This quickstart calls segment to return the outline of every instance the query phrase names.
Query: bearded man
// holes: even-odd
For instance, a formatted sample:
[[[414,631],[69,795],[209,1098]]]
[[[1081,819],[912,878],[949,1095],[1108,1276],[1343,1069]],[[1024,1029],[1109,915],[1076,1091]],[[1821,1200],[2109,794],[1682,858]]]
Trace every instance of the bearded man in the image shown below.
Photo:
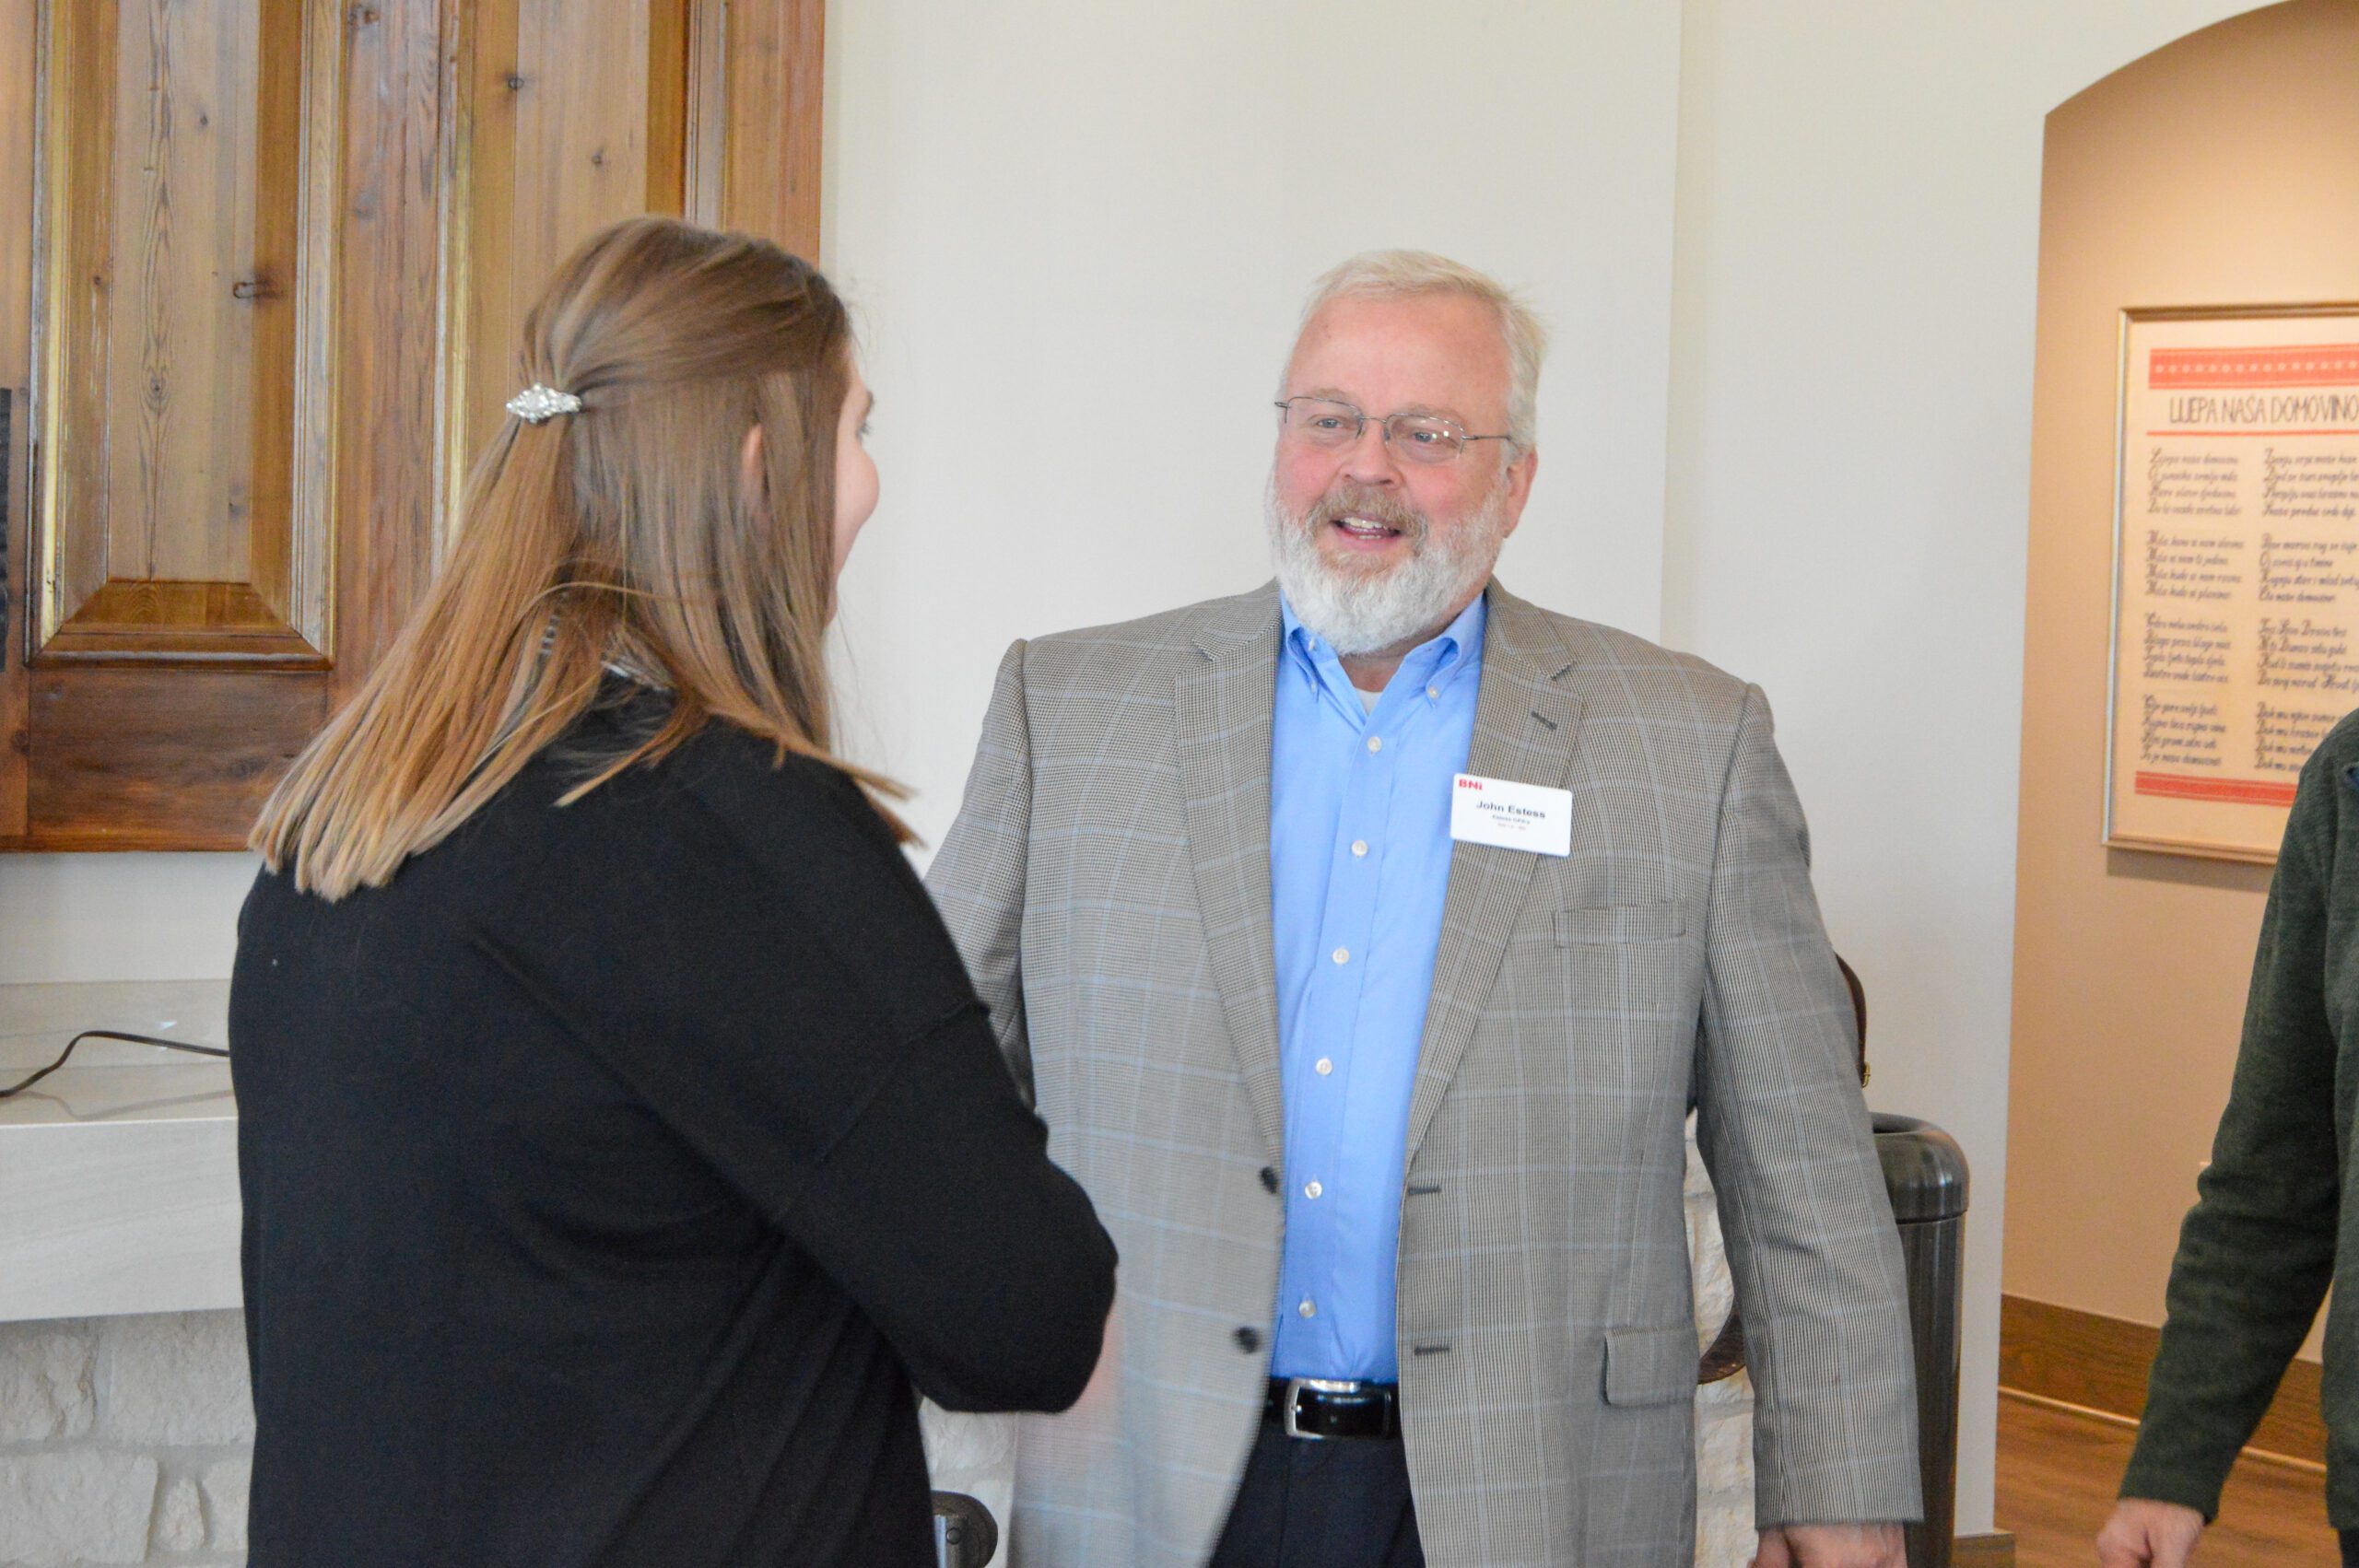
[[[1276,583],[1123,625],[1018,642],[1004,658],[963,805],[929,880],[1062,1164],[1085,1185],[1121,1251],[1119,1295],[1096,1382],[1071,1412],[1021,1424],[1011,1539],[1017,1568],[1355,1568],[1428,1562],[1460,1568],[1684,1568],[1693,1555],[1695,1331],[1682,1203],[1684,1117],[1693,1106],[1715,1180],[1756,1386],[1757,1510],[1764,1563],[1900,1568],[1900,1522],[1919,1514],[1911,1362],[1899,1250],[1857,1082],[1850,1005],[1809,885],[1806,831],[1758,689],[1624,633],[1534,608],[1491,579],[1536,473],[1532,407],[1544,338],[1530,310],[1488,277],[1436,256],[1392,251],[1350,260],[1315,286],[1282,383],[1267,518]]]

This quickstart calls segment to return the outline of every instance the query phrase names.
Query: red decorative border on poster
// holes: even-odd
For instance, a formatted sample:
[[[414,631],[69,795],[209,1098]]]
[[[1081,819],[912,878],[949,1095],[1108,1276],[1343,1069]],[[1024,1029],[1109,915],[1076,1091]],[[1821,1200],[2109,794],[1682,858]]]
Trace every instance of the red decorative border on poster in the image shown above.
[[[2247,345],[2201,349],[2155,349],[2151,353],[2148,385],[2155,390],[2203,387],[2318,387],[2359,384],[2359,343],[2288,347]]]
[[[2214,778],[2142,771],[2134,778],[2138,794],[2169,798],[2221,801],[2291,807],[2296,792],[2295,785],[2259,780]]]

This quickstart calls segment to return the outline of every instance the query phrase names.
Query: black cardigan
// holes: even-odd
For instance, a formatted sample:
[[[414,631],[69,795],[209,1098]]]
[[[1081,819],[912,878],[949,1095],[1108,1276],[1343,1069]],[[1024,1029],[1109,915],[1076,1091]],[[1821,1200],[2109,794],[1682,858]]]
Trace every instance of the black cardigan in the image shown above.
[[[1062,1409],[1077,1398],[1094,1364],[1112,1290],[1115,1253],[1079,1188],[1050,1164],[940,920],[877,815],[844,777],[717,724],[657,766],[636,769],[560,810],[584,749],[610,748],[649,718],[647,698],[595,713],[443,844],[406,863],[389,885],[329,904],[264,873],[243,908],[229,1019],[244,1204],[243,1276],[257,1426],[250,1522],[252,1568],[444,1565],[930,1565],[929,1490],[910,1387],[956,1410]]]

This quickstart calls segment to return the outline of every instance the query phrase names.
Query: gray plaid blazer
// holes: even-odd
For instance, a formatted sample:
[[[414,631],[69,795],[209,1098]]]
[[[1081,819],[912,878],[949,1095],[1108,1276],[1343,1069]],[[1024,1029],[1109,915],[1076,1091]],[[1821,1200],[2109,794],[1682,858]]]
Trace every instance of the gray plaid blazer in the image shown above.
[[[1410,1116],[1397,1270],[1399,1363],[1407,1457],[1426,1553],[1436,1568],[1673,1568],[1693,1559],[1695,1333],[1683,1215],[1684,1120],[1692,1103],[1715,1182],[1756,1382],[1757,1515],[1764,1523],[1912,1519],[1919,1509],[1910,1351],[1899,1249],[1856,1078],[1851,1009],[1809,885],[1807,832],[1759,689],[1632,636],[1539,610],[1493,584],[1470,772],[1570,789],[1576,807],[1569,859],[1457,844]],[[1119,1297],[1097,1377],[1073,1411],[1021,1422],[1011,1537],[1016,1568],[1202,1564],[1215,1545],[1261,1418],[1284,1212],[1264,1175],[1285,1164],[1271,914],[1268,775],[1280,616],[1274,586],[1126,624],[1016,643],[1004,658],[961,811],[928,880],[1062,1164],[1087,1188],[1121,1252]]]

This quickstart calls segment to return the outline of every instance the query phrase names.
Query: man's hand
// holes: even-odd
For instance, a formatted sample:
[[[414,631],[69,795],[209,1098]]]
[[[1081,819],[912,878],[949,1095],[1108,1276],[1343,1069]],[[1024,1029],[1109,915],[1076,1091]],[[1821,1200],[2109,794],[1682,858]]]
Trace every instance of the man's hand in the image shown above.
[[[1847,1525],[1791,1525],[1763,1530],[1753,1568],[1906,1568],[1903,1529],[1897,1523]]]
[[[2145,1499],[2122,1498],[2096,1539],[2099,1568],[2184,1568],[2206,1523],[2201,1511],[2181,1504]]]

